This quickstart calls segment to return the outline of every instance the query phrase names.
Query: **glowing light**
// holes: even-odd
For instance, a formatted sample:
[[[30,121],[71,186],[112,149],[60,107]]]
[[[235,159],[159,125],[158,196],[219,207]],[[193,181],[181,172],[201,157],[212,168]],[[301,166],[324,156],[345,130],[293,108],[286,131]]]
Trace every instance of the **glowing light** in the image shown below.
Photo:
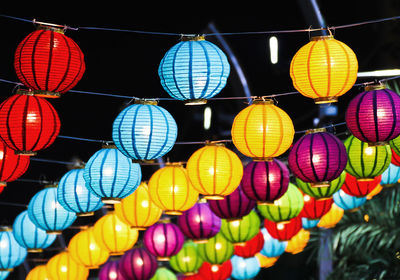
[[[283,230],[284,228],[284,224],[282,223],[278,223],[277,226],[278,231],[279,230]]]
[[[310,201],[311,197],[308,195],[304,195],[304,201],[306,202]]]
[[[374,151],[372,147],[367,147],[364,149],[364,153],[367,155],[372,155]]]
[[[103,169],[103,176],[112,176],[114,173],[114,169],[110,167],[107,167]]]
[[[183,262],[190,262],[191,259],[190,256],[187,256],[183,258]]]
[[[117,279],[117,275],[118,276],[116,272],[112,271],[109,273],[109,278],[112,279]]]
[[[240,223],[240,221],[232,221],[231,224],[233,227],[239,227]]]
[[[61,272],[67,272],[68,270],[67,266],[61,266]]]
[[[222,244],[220,243],[216,243],[215,245],[215,249],[218,250],[220,250],[222,248]]]
[[[369,220],[369,215],[365,214],[364,217],[364,219],[367,223]]]
[[[214,272],[218,272],[219,270],[219,269],[218,265],[212,265],[211,267],[211,271]]]
[[[96,246],[94,243],[91,243],[89,246],[90,251],[91,250],[95,250]]]
[[[206,107],[204,110],[204,128],[205,130],[209,130],[211,125],[211,121],[212,111],[210,107]]]
[[[140,258],[139,257],[136,261],[136,264],[140,266],[142,266],[144,263],[142,259]]]
[[[313,155],[312,158],[312,162],[315,163],[319,163],[320,161],[320,156],[318,155]]]
[[[36,121],[37,117],[35,113],[28,113],[26,119],[28,122],[32,122]]]
[[[385,117],[386,115],[386,113],[384,109],[380,108],[381,109],[377,109],[377,117]]]
[[[210,167],[209,170],[208,170],[210,175],[214,175],[215,169],[214,171],[214,167]]]
[[[159,243],[161,243],[165,242],[165,236],[163,235],[159,235],[156,237],[156,241]]]
[[[145,208],[148,208],[149,206],[149,201],[148,200],[144,200],[141,202],[141,206]]]
[[[271,62],[272,64],[276,64],[278,61],[278,41],[277,37],[273,36],[272,35],[269,39],[270,57]]]
[[[121,231],[122,229],[121,225],[116,225],[115,228],[116,231]]]
[[[2,248],[6,248],[8,246],[8,242],[4,240],[3,239],[0,243],[0,247]]]

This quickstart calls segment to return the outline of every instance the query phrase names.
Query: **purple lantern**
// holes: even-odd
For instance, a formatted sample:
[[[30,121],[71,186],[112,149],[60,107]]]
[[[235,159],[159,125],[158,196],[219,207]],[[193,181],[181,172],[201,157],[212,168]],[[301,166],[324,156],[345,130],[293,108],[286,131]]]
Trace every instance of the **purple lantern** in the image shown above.
[[[157,269],[158,265],[156,258],[149,252],[144,248],[135,248],[125,252],[123,256],[119,259],[120,265],[120,271],[124,279],[141,280],[147,280],[151,279],[154,275]]]
[[[209,238],[213,237],[219,232],[221,225],[221,219],[211,211],[210,206],[206,202],[200,201],[191,208],[178,217],[177,222],[179,227],[185,236],[191,239],[196,243],[207,242]]]
[[[289,153],[288,160],[289,167],[295,176],[313,186],[323,187],[329,185],[329,182],[339,177],[345,168],[347,163],[347,153],[344,145],[339,138],[332,134],[327,132],[324,128],[309,129],[293,146]]]
[[[281,161],[277,159],[273,159],[272,161],[253,161],[246,165],[241,182],[243,191],[247,197],[253,200],[256,200],[258,204],[271,203],[282,196],[288,189],[290,173],[288,167]]]
[[[104,264],[101,268],[98,275],[99,279],[100,280],[127,280],[122,275],[119,268],[119,261],[117,260],[113,261],[111,260]]]
[[[363,142],[369,143],[370,146],[383,145],[400,135],[400,96],[394,92],[381,85],[374,85],[365,87],[365,91],[355,96],[349,103],[345,117],[347,126],[352,134],[357,138]]]
[[[167,220],[153,225],[148,228],[145,232],[143,238],[146,249],[152,254],[157,257],[157,260],[162,261],[168,261],[170,257],[177,254],[181,249],[183,245],[184,241],[184,236],[182,232],[178,226],[172,223]]]
[[[223,200],[208,200],[207,202],[211,209],[216,215],[222,219],[231,220],[238,220],[247,215],[253,210],[256,204],[256,201],[248,198],[243,191],[241,183],[234,192],[227,196],[225,196]]]

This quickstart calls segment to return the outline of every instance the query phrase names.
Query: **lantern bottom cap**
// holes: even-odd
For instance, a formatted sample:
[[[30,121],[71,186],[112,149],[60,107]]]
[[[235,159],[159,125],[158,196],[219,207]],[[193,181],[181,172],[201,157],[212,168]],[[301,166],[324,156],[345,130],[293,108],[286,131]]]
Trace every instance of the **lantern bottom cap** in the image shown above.
[[[5,272],[12,272],[13,270],[13,268],[10,268],[6,269],[0,268],[0,271]]]
[[[132,163],[155,163],[155,160],[153,159],[132,159]]]
[[[257,162],[260,161],[269,161],[267,162],[273,161],[273,157],[252,157],[252,160]]]
[[[43,249],[39,248],[31,248],[27,249],[27,252],[30,253],[39,253],[43,252]]]
[[[116,204],[121,203],[121,198],[113,197],[102,197],[101,200],[103,203],[108,204]]]
[[[188,272],[182,274],[185,276],[192,276],[198,273],[197,272],[197,271],[193,272]]]
[[[212,195],[204,195],[204,198],[207,200],[222,200],[226,197],[225,196],[216,194]]]
[[[169,210],[165,211],[165,214],[170,215],[182,215],[182,212],[181,211],[173,210]]]
[[[124,254],[124,252],[110,252],[109,255],[112,256],[120,256]]]
[[[381,184],[381,186],[385,188],[389,188],[395,186],[395,184]]]
[[[76,216],[79,217],[83,217],[92,216],[94,215],[94,211],[89,212],[77,213],[76,212]]]
[[[49,230],[51,231],[46,231],[47,234],[56,234],[57,235],[62,234],[62,230]]]
[[[4,187],[7,186],[7,182],[3,181],[0,181],[0,187]]]
[[[168,257],[157,257],[157,260],[160,261],[168,261],[171,259]]]
[[[15,154],[18,155],[29,156],[33,156],[37,155],[37,152],[31,151],[15,151]]]
[[[235,246],[240,246],[244,247],[246,244],[246,242],[233,242],[232,244]]]
[[[142,231],[147,229],[147,227],[137,226],[132,226],[129,228],[138,230],[140,231],[141,229]]]
[[[187,105],[203,105],[207,103],[207,99],[200,98],[198,99],[190,99],[184,100],[184,104]]]
[[[33,95],[40,97],[47,98],[57,98],[61,97],[61,93],[59,92],[55,92],[43,90],[34,90],[32,91],[31,91]]]
[[[274,205],[274,202],[268,201],[257,201],[257,203],[256,201],[257,205],[271,205],[269,206]]]
[[[368,182],[373,181],[376,179],[373,177],[371,178],[357,178],[357,181],[362,182]]]
[[[389,145],[389,142],[385,141],[379,141],[377,142],[367,142],[368,146],[371,147],[380,146],[384,146]]]
[[[322,104],[338,102],[338,97],[336,96],[330,96],[326,97],[319,97],[314,99],[315,104]]]
[[[244,218],[242,217],[236,217],[234,218],[226,218],[224,219],[228,222],[240,221]]]
[[[197,244],[203,244],[208,242],[208,239],[194,239],[193,242]]]
[[[349,212],[358,212],[356,211],[360,210],[357,206],[356,208],[350,209]]]
[[[95,266],[85,266],[87,269],[92,270],[97,269],[100,267],[97,265]]]
[[[328,181],[325,181],[321,182],[311,182],[310,185],[312,187],[320,188],[321,187],[328,187],[330,186],[330,182]]]

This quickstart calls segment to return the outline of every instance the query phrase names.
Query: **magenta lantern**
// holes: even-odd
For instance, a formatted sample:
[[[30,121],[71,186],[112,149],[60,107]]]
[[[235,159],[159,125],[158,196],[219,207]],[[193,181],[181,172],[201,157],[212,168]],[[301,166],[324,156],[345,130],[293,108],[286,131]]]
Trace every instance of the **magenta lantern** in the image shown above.
[[[365,91],[357,95],[349,102],[345,116],[347,127],[354,136],[363,142],[369,143],[372,146],[388,144],[386,143],[400,135],[400,96],[394,92],[386,88],[382,85],[373,85],[365,87]]]
[[[147,280],[151,279],[154,275],[158,266],[157,260],[155,256],[150,253],[146,248],[139,247],[126,251],[119,261],[119,268],[121,273],[124,278],[122,279],[139,280]]]
[[[122,275],[119,268],[119,261],[117,260],[111,260],[102,265],[102,266],[99,272],[99,280],[127,280]]]
[[[162,261],[168,261],[170,257],[176,255],[181,249],[183,245],[184,241],[184,236],[182,232],[178,226],[172,223],[167,219],[149,227],[145,232],[143,238],[146,249],[152,254],[157,257],[157,260]]]

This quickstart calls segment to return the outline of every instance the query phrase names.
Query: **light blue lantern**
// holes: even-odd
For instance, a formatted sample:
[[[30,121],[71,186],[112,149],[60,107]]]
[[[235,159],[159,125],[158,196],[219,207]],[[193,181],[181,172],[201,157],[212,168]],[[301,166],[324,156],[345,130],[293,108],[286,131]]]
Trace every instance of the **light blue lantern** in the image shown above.
[[[256,257],[244,258],[239,256],[233,255],[231,259],[232,269],[232,271],[231,275],[233,278],[238,280],[251,279],[257,276],[261,269],[258,259]]]
[[[0,280],[2,280],[7,279],[10,273],[10,271],[0,271]]]
[[[114,146],[110,145],[101,149],[91,156],[86,164],[83,175],[86,182],[86,186],[92,193],[101,198],[104,203],[111,204],[120,202],[121,199],[126,197],[134,192],[140,183],[142,178],[141,168],[138,163],[132,163],[132,160],[124,155]]]
[[[55,234],[61,234],[62,231],[72,225],[76,218],[76,214],[67,210],[58,202],[57,197],[57,189],[56,185],[49,185],[42,190],[38,192],[33,196],[28,205],[28,214],[30,219],[35,225],[48,233]]]
[[[357,208],[361,206],[367,201],[367,197],[358,197],[352,196],[348,194],[341,190],[340,190],[333,194],[333,198],[334,202],[336,205],[344,210],[351,210]]]
[[[165,90],[172,98],[185,101],[188,104],[203,104],[210,98],[216,95],[225,87],[230,71],[230,66],[227,58],[223,51],[214,44],[204,39],[204,36],[183,36],[181,41],[170,48],[166,53],[160,63],[158,72],[162,86]]]
[[[31,220],[30,220],[27,209],[18,215],[15,219],[13,225],[13,232],[15,240],[23,247],[27,249],[28,252],[42,252],[42,250],[49,247],[56,239],[56,235],[47,234],[46,232],[35,225]]]
[[[320,220],[321,219],[310,219],[302,217],[301,220],[302,218],[302,227],[305,229],[310,229],[316,227]]]
[[[19,245],[15,239],[11,227],[2,227],[0,230],[0,270],[2,271],[6,270],[9,271],[23,263],[27,255],[27,249]]]
[[[91,192],[86,186],[86,182],[84,178],[84,168],[77,168],[69,171],[62,176],[58,184],[57,193],[57,199],[61,206],[67,210],[71,212],[75,212],[77,216],[89,216],[93,215],[95,211],[99,210],[103,205],[101,198]]]
[[[287,241],[281,241],[272,237],[268,232],[266,228],[262,227],[261,230],[262,233],[264,238],[264,244],[262,250],[259,252],[264,256],[272,258],[273,257],[277,257],[283,254],[284,253],[287,246]]]
[[[400,178],[400,166],[397,166],[391,163],[387,169],[385,170],[381,176],[381,180],[380,183],[382,187],[390,187],[398,183],[398,182]]]
[[[175,143],[177,136],[177,125],[174,119],[168,111],[161,107],[156,105],[156,102],[136,100],[136,104],[131,105],[123,110],[116,118],[113,123],[112,137],[115,145],[121,153],[130,158],[138,161],[158,159],[170,151]]]

